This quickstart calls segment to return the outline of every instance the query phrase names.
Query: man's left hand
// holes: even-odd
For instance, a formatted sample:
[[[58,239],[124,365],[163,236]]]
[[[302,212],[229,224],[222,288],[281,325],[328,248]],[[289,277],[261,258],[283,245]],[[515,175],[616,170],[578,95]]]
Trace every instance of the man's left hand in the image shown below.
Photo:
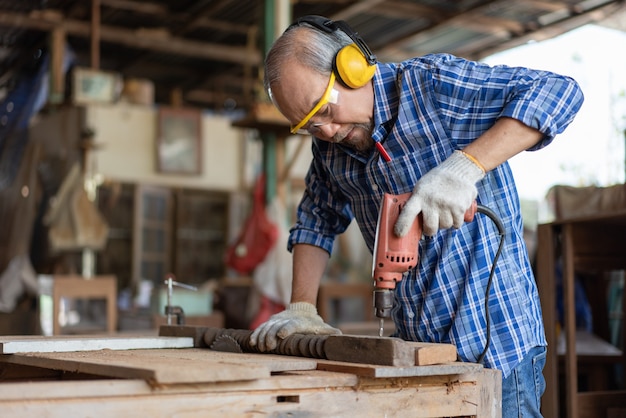
[[[486,175],[483,169],[462,151],[455,151],[452,155],[441,164],[424,175],[415,185],[412,195],[404,206],[395,225],[394,232],[400,237],[406,235],[415,219],[421,212],[423,217],[423,233],[427,236],[434,236],[438,230],[452,227],[460,228],[464,221],[465,212],[470,208],[477,196],[476,183]]]

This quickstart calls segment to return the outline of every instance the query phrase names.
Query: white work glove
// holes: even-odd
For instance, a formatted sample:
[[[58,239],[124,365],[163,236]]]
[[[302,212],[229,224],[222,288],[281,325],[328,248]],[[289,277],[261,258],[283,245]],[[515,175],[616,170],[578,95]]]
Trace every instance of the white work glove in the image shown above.
[[[259,326],[252,334],[250,338],[250,344],[258,347],[260,351],[269,351],[275,349],[278,344],[278,338],[283,339],[295,333],[304,334],[329,335],[341,334],[340,330],[332,327],[324,322],[322,318],[318,314],[315,306],[306,302],[298,302],[296,303],[291,303],[285,311],[272,315],[269,320]]]
[[[421,212],[423,217],[423,233],[427,236],[434,236],[438,230],[452,227],[459,228],[463,224],[465,212],[470,208],[477,196],[476,182],[482,179],[485,175],[484,169],[464,153],[457,150],[441,164],[427,173],[416,183],[412,195],[406,203],[395,224],[394,232],[401,237],[407,234],[414,220]]]

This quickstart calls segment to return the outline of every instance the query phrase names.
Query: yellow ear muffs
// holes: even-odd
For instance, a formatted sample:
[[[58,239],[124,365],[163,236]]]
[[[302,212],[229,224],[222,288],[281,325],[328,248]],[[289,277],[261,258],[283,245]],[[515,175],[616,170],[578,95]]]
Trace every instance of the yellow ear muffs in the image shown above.
[[[333,64],[333,68],[338,79],[346,86],[353,89],[357,89],[367,84],[374,76],[376,69],[376,57],[369,48],[362,38],[355,32],[350,27],[345,21],[333,21],[321,16],[313,15],[309,15],[300,18],[290,25],[286,30],[287,31],[304,23],[306,23],[326,33],[330,34],[338,30],[343,32],[352,39],[353,43],[346,46],[339,50],[335,57]]]
[[[351,88],[356,89],[364,86],[373,78],[376,69],[376,65],[370,65],[361,50],[354,42],[342,48],[337,54],[335,58],[335,67],[338,78],[347,86]]]

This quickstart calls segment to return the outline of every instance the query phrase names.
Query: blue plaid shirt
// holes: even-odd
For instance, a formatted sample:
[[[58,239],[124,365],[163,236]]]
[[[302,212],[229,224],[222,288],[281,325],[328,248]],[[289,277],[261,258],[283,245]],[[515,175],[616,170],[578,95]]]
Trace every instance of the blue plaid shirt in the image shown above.
[[[313,139],[313,160],[306,178],[306,190],[299,206],[297,221],[290,234],[289,249],[299,243],[316,245],[331,253],[335,236],[343,232],[354,217],[369,248],[373,250],[378,213],[383,193],[399,194],[411,191],[421,176],[476,139],[500,117],[515,118],[543,133],[543,139],[533,149],[542,148],[567,127],[582,104],[583,96],[573,79],[542,71],[501,66],[493,67],[438,53],[398,63],[379,63],[373,82],[375,98],[373,139],[381,143],[392,158],[388,163],[375,151],[362,154],[345,146]],[[462,361],[476,361],[486,345],[485,290],[501,236],[491,219],[478,213],[474,220],[457,229],[440,230],[434,237],[421,238],[419,266],[404,275],[397,287],[393,315],[399,338],[414,341],[454,343]],[[546,345],[538,293],[523,237],[523,224],[514,179],[508,163],[504,163],[488,173],[478,184],[478,203],[494,210],[506,228],[506,240],[496,270],[488,300],[491,323],[491,339],[484,361],[486,367],[501,369],[505,378],[532,347]]]

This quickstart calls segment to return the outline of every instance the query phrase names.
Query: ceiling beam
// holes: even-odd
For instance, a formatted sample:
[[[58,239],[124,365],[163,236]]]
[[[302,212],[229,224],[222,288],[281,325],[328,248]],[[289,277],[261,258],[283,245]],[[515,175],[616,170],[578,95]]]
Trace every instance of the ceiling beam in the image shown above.
[[[126,0],[101,0],[101,5],[112,8],[121,10],[125,10],[140,13],[147,14],[164,16],[168,14],[168,8],[159,4],[154,3],[150,2],[145,2]]]
[[[350,6],[335,14],[330,18],[333,20],[348,20],[352,17],[360,13],[365,13],[373,7],[384,1],[385,0],[365,0],[361,1],[357,1],[354,5]]]
[[[437,22],[450,18],[451,14],[441,9],[414,3],[409,4],[404,2],[391,1],[376,6],[372,8],[372,12],[377,15],[385,16],[398,19],[410,19],[408,18],[424,19]]]
[[[218,44],[188,40],[178,37],[155,37],[146,35],[145,30],[142,37],[138,31],[102,25],[100,29],[100,37],[101,41],[124,45],[131,48],[144,49],[177,55],[220,61],[225,61],[248,65],[261,65],[261,55],[258,50],[252,51],[247,47],[235,47]],[[89,23],[68,19],[49,19],[50,14],[29,15],[17,13],[5,12],[0,15],[0,25],[10,27],[25,28],[43,31],[49,31],[60,26],[70,35],[79,36],[87,38],[91,36],[91,29]]]

